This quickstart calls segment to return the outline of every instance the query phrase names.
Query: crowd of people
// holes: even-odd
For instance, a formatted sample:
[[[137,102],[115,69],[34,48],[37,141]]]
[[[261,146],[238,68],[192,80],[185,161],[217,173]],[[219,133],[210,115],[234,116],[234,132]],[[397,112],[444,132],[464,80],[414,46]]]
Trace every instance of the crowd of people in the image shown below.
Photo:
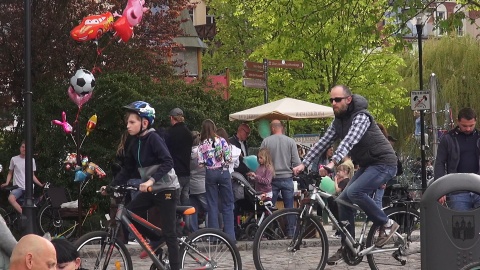
[[[383,246],[400,226],[395,221],[388,218],[382,210],[382,198],[384,187],[404,170],[393,147],[396,140],[386,130],[369,112],[367,99],[357,94],[353,94],[347,86],[337,85],[330,90],[330,99],[335,117],[323,136],[306,154],[300,149],[294,140],[286,135],[284,124],[276,118],[270,122],[271,135],[263,139],[257,157],[259,167],[252,172],[243,160],[249,155],[247,140],[251,131],[248,123],[241,123],[233,136],[229,136],[225,128],[220,128],[210,119],[204,120],[199,131],[190,131],[185,122],[184,112],[179,108],[172,109],[169,114],[171,127],[167,129],[154,129],[155,111],[146,101],[136,101],[126,106],[126,131],[120,141],[116,158],[118,165],[111,185],[126,183],[139,185],[139,192],[132,195],[126,209],[143,216],[152,207],[157,208],[154,223],[162,228],[167,246],[171,270],[179,269],[179,250],[177,238],[175,209],[177,205],[190,205],[197,209],[190,222],[190,231],[198,230],[199,224],[205,222],[205,227],[221,229],[236,243],[234,209],[235,205],[231,175],[235,170],[251,180],[256,190],[261,192],[260,199],[270,198],[274,205],[281,195],[285,209],[294,207],[294,188],[293,177],[305,170],[316,171],[322,176],[330,176],[334,184],[333,194],[342,200],[358,205],[374,223],[381,228],[376,245]],[[1,219],[0,232],[2,239],[0,243],[0,269],[81,269],[78,253],[67,240],[57,239],[51,241],[35,235],[26,235],[17,243]],[[449,173],[471,173],[480,174],[480,135],[476,127],[476,113],[470,108],[463,108],[458,113],[458,126],[441,138],[435,163],[435,179]],[[25,143],[21,143],[20,155],[12,158],[5,187],[12,179],[22,188],[10,194],[9,200],[18,212],[22,211],[16,200],[24,190]],[[463,191],[441,197],[438,202],[457,210],[468,210],[480,206],[480,195],[472,192]],[[354,210],[336,202],[333,198],[327,202],[338,220],[348,221],[347,230],[354,237]],[[331,265],[342,259],[343,246],[327,260]],[[147,234],[152,246],[161,239],[141,231]],[[147,192],[148,187],[157,186],[156,193]],[[341,237],[344,245],[345,236],[338,232],[335,237]],[[35,176],[33,181],[38,185],[43,185]],[[125,230],[125,242],[129,241]]]

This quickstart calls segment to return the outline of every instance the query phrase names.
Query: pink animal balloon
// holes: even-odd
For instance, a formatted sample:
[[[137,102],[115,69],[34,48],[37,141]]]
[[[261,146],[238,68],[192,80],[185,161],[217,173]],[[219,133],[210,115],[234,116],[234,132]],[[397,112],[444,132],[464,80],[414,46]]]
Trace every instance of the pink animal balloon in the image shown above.
[[[64,112],[62,112],[62,121],[56,120],[52,120],[52,124],[58,125],[62,127],[64,132],[67,134],[71,134],[73,130],[73,127],[67,122],[66,117],[66,113]]]
[[[68,91],[68,95],[73,102],[80,108],[82,107],[82,105],[89,101],[92,96],[92,93],[94,92],[88,92],[90,93],[84,95],[80,95],[76,93],[72,86],[69,86]]]
[[[142,6],[145,4],[145,0],[128,0],[127,5],[124,10],[122,14],[123,16],[127,18],[128,23],[133,27],[139,24],[142,19],[143,15],[144,12],[148,10],[149,9]]]

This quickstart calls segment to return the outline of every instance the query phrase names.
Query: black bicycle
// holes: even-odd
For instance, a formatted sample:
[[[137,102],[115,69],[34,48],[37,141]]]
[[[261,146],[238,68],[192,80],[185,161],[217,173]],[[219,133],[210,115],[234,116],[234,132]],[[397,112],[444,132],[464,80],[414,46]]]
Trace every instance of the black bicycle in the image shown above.
[[[132,221],[148,229],[158,235],[162,236],[162,230],[124,207],[126,193],[139,188],[128,185],[109,187],[109,194],[120,196],[122,200],[118,207],[117,213],[115,218],[117,222],[109,227],[107,231],[99,231],[88,233],[77,240],[75,244],[82,260],[82,267],[88,269],[112,269],[133,270],[131,257],[123,242],[119,239],[118,234],[122,223],[134,237],[153,262],[151,269],[169,270],[168,250],[164,241],[154,250],[147,241],[138,231]],[[242,270],[241,258],[238,249],[225,233],[217,229],[205,228],[194,232],[188,236],[179,236],[178,240],[180,248],[181,269],[227,269]],[[195,213],[195,208],[187,206],[178,206],[177,215],[187,216]]]
[[[4,219],[7,225],[11,231],[16,237],[20,237],[23,233],[24,227],[26,220],[22,220],[22,214],[16,211],[9,202],[8,204],[0,208],[0,214]],[[48,189],[51,184],[47,182],[43,188],[42,195],[34,199],[34,203],[37,208],[44,207],[47,203],[45,196]],[[0,189],[4,192],[7,197],[9,196],[8,194],[13,190],[20,188],[17,184],[12,186],[7,186]],[[25,194],[18,198],[16,202],[20,205],[23,205],[24,201]]]

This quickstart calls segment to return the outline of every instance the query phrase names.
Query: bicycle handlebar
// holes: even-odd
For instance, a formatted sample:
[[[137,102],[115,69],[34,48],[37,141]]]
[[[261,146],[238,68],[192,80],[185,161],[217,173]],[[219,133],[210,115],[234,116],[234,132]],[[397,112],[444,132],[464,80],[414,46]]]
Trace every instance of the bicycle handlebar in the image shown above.
[[[129,191],[139,191],[139,187],[134,186],[126,184],[126,185],[106,186],[105,190],[101,189],[96,191],[96,193],[100,193],[104,191],[108,194],[118,193],[123,194],[127,193]],[[161,189],[160,188],[153,186],[151,186],[147,188],[147,192],[152,192],[150,193],[157,192]]]

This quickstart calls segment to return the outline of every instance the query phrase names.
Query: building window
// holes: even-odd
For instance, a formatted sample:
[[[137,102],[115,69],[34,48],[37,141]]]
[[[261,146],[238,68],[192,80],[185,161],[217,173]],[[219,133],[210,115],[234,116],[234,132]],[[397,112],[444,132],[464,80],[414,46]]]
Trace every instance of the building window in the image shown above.
[[[437,11],[436,13],[435,20],[436,28],[437,28],[436,32],[438,36],[441,36],[445,34],[445,29],[441,28],[440,26],[440,22],[446,20],[446,12],[444,11]]]
[[[215,16],[213,15],[207,15],[206,18],[206,23],[207,25],[211,25],[215,24]]]
[[[459,36],[464,36],[465,32],[465,18],[461,18],[461,16],[457,16],[456,20],[460,20],[460,25],[458,26],[456,26],[456,34]],[[465,11],[463,5],[456,5],[454,9],[454,13],[453,16],[455,16],[455,14],[464,13]]]
[[[464,34],[464,29],[463,25],[459,26],[458,26],[456,30],[458,36],[463,36]]]
[[[206,23],[207,25],[211,25],[215,24],[215,15],[211,14],[212,13],[213,13],[211,9],[208,6],[206,9]]]

